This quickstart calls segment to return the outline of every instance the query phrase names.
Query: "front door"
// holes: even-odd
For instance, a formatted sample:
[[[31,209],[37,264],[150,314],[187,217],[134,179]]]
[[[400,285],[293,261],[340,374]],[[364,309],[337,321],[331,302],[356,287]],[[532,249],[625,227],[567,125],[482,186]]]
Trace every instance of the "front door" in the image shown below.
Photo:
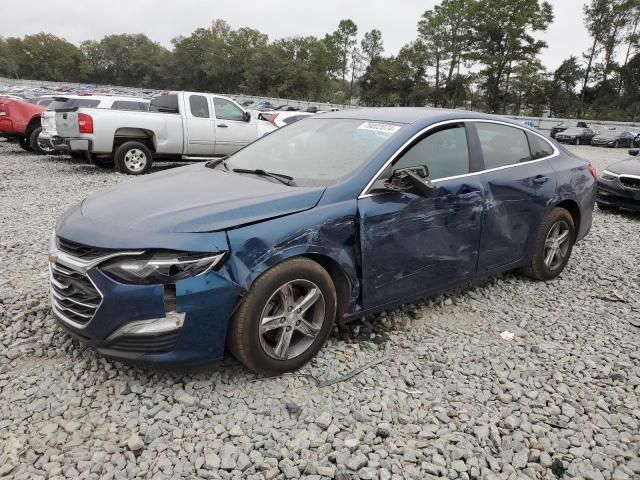
[[[426,295],[464,281],[476,274],[484,194],[478,175],[467,175],[477,168],[475,159],[468,146],[464,124],[450,124],[435,131],[431,131],[407,149],[358,202],[360,221],[362,260],[363,307],[371,308],[414,296]],[[395,169],[426,165],[435,187],[434,195],[429,198],[406,192],[384,191],[383,182]]]
[[[216,126],[216,142],[215,153],[219,156],[225,156],[233,153],[246,145],[256,139],[257,125],[255,122],[246,120],[244,111],[239,106],[227,99],[219,97],[213,98],[215,108]]]
[[[186,114],[187,147],[185,153],[188,155],[213,156],[215,145],[215,135],[214,120],[211,114],[209,100],[206,96],[198,94],[189,94],[185,110]]]

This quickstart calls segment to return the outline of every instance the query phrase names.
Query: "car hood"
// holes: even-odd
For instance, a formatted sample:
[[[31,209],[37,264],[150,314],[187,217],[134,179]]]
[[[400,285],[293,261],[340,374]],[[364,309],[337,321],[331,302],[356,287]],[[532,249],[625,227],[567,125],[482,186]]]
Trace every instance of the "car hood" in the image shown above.
[[[89,197],[82,202],[81,215],[97,222],[110,225],[120,229],[133,229],[140,231],[163,233],[214,232],[240,226],[311,209],[318,203],[326,187],[307,188],[293,187],[252,176],[211,169],[200,164],[165,171],[128,182],[106,191]]]
[[[606,170],[616,174],[623,175],[640,175],[640,158],[635,157],[631,157],[626,159],[612,163],[606,167]]]

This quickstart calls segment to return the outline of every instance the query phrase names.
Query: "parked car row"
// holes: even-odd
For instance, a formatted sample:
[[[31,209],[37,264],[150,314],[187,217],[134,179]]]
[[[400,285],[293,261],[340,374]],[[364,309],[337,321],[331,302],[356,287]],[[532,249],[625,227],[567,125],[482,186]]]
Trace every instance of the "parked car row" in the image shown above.
[[[577,145],[583,145],[604,146],[614,148],[624,147],[629,148],[636,146],[640,146],[640,128],[628,127],[620,129],[589,128],[585,122],[565,122],[556,126],[551,129],[550,136],[559,142]]]

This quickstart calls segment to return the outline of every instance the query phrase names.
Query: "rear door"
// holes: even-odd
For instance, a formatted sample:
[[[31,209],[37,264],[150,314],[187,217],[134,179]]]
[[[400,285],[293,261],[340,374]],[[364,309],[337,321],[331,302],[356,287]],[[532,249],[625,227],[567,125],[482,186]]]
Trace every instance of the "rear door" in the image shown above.
[[[214,156],[216,134],[210,101],[208,97],[202,94],[197,94],[185,93],[185,114],[187,130],[186,140],[187,141],[186,155]]]
[[[556,177],[548,158],[555,155],[557,149],[537,134],[518,127],[500,123],[475,121],[471,123],[474,128],[482,155],[484,170],[480,177],[486,193],[486,201],[483,216],[479,263],[479,271],[485,273],[514,266],[528,259],[534,242],[547,209],[548,200],[556,193]]]
[[[213,97],[215,116],[216,139],[215,154],[220,156],[229,155],[255,140],[257,136],[257,123],[245,120],[245,112],[240,107],[230,100],[220,97]]]
[[[428,132],[405,151],[358,201],[361,234],[363,302],[366,309],[392,302],[428,294],[462,282],[476,274],[484,194],[479,176],[471,173],[479,169],[476,152],[469,147],[464,123],[453,123]],[[395,169],[426,165],[435,187],[434,196],[427,198],[408,192],[385,191],[383,184]]]

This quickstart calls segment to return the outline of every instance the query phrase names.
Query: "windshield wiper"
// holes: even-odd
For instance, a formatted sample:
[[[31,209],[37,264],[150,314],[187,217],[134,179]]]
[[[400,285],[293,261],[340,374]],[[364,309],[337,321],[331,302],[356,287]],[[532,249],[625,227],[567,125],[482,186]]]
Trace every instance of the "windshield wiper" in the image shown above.
[[[277,180],[286,185],[290,186],[294,178],[290,176],[282,174],[276,173],[268,172],[262,169],[245,169],[237,168],[232,170],[234,171],[232,172],[239,173],[254,174],[268,177],[273,178]]]

